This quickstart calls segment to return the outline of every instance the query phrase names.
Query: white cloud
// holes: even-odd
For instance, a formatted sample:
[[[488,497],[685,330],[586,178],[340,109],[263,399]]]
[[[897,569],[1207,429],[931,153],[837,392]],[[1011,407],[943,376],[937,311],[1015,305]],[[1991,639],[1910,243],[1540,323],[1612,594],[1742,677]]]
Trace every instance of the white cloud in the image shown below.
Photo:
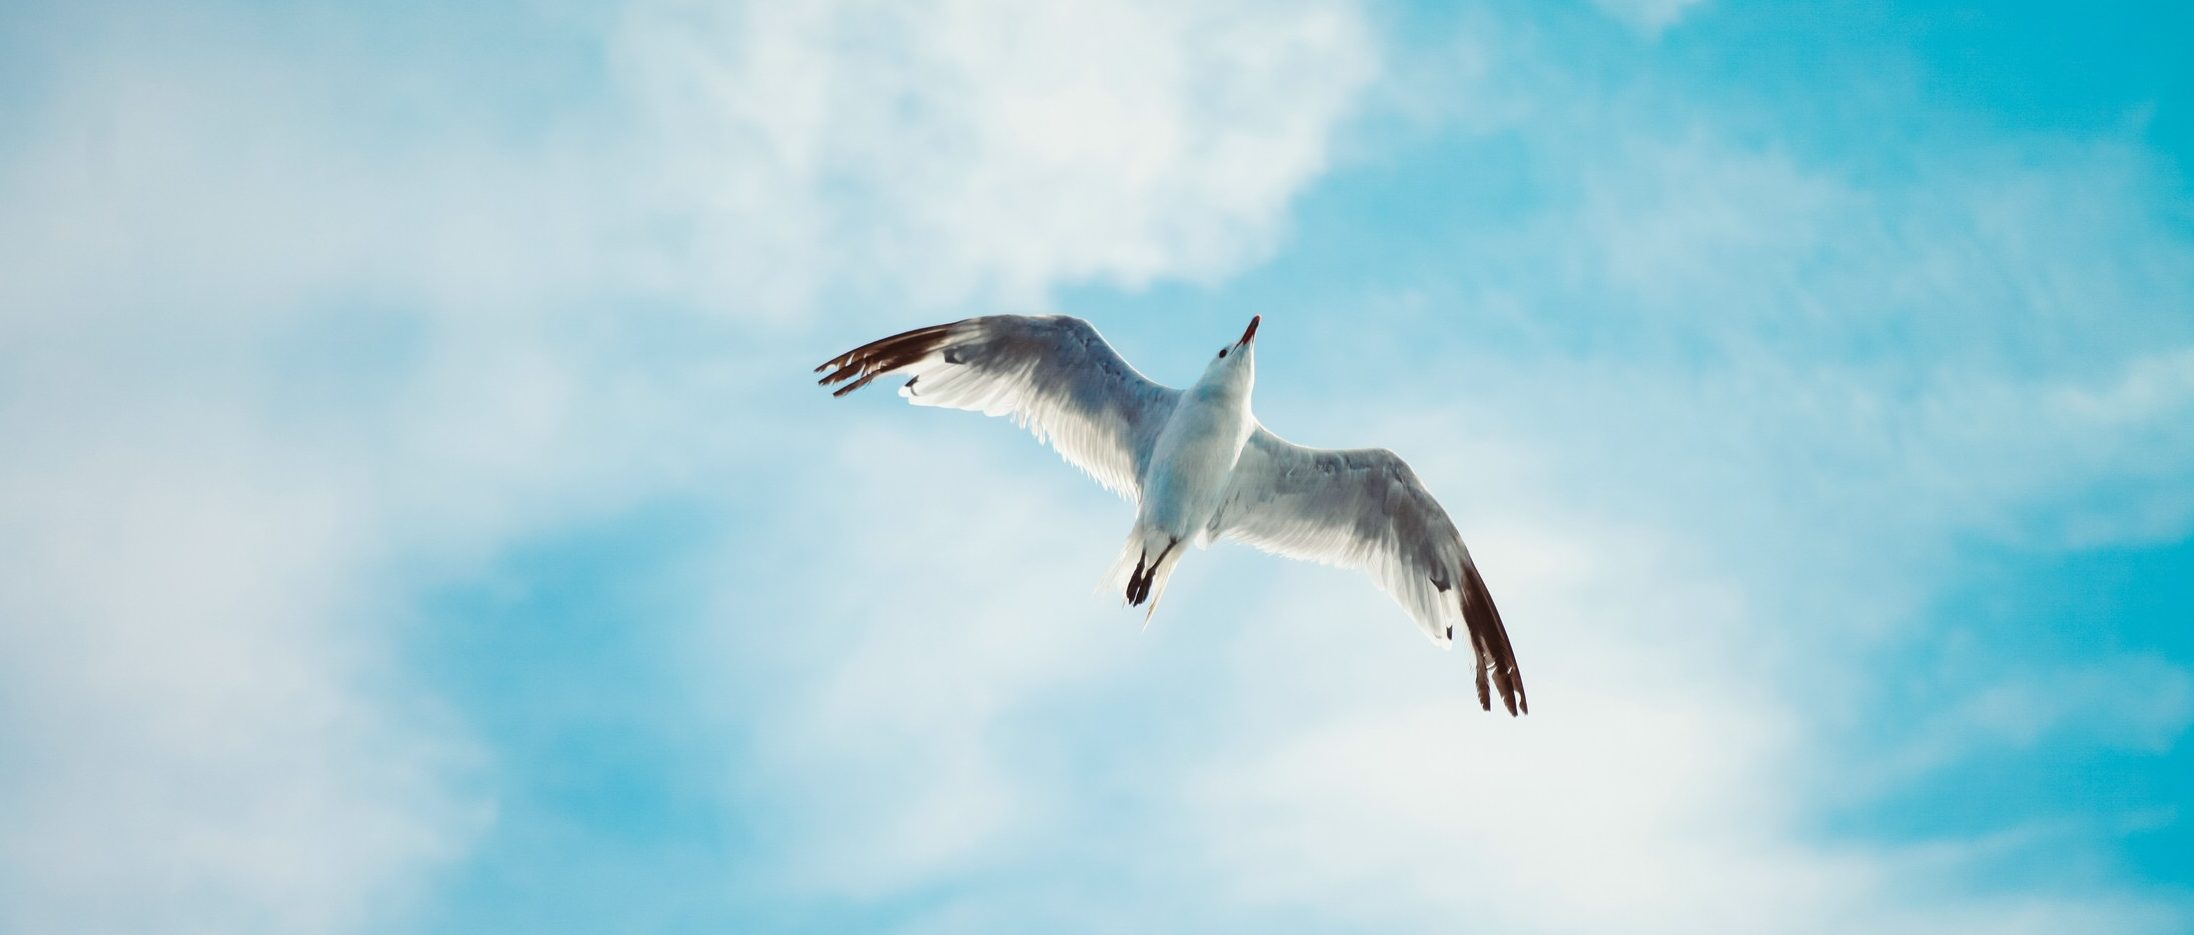
[[[2167,753],[2194,722],[2194,677],[2165,660],[2151,656],[2109,658],[2063,666],[2045,672],[2004,677],[1986,685],[1923,724],[1911,746],[1889,762],[1879,782],[1885,785],[1911,773],[1997,748],[2028,751],[2044,743],[2088,742],[2136,752]]]
[[[781,689],[785,696],[738,714],[760,718],[764,755],[754,778],[778,795],[797,831],[784,842],[779,883],[794,892],[878,897],[926,886],[1040,843],[1066,810],[1054,789],[1074,782],[1014,753],[1016,729],[1030,709],[1098,678],[1136,644],[1134,624],[1109,612],[1116,601],[1084,598],[1117,544],[1088,532],[1113,527],[1112,498],[1069,477],[1002,476],[984,451],[941,447],[915,427],[878,427],[844,407],[847,423],[830,432],[833,457],[810,465],[829,479],[781,508],[823,522],[780,543],[788,553],[821,557],[783,572],[797,577],[791,592],[810,595],[799,614],[828,624],[799,633],[781,632],[786,613],[748,600],[744,581],[732,592],[702,653],[715,659],[773,655],[800,673]]]
[[[775,420],[727,405],[761,377],[737,371],[770,326],[839,287],[931,304],[986,300],[1037,303],[1059,283],[1224,276],[1271,249],[1289,197],[1323,168],[1328,139],[1375,67],[1368,36],[1347,5],[1109,5],[1081,11],[957,3],[910,7],[640,4],[616,19],[605,94],[547,110],[525,133],[477,120],[493,83],[459,62],[395,60],[334,17],[210,9],[179,15],[87,8],[51,19],[67,33],[1,168],[0,426],[17,454],[0,467],[0,741],[10,765],[0,790],[13,821],[0,834],[0,920],[28,930],[349,930],[398,920],[433,869],[459,857],[494,811],[495,790],[473,788],[485,750],[399,664],[407,599],[521,538],[740,463],[739,423]],[[922,755],[942,776],[900,829],[903,874],[951,856],[968,809],[951,805],[1001,768],[971,740],[960,755]],[[735,328],[631,309],[663,301],[720,313]],[[1017,657],[1028,647],[1004,627],[964,645]],[[982,723],[985,710],[942,703],[921,724]],[[859,705],[856,682],[821,696]]]
[[[1058,281],[1102,281],[1137,286],[1165,276],[1210,281],[1268,253],[1289,196],[1325,167],[1331,134],[1376,72],[1370,37],[1350,7],[1334,4],[1027,4],[965,0],[905,5],[846,3],[711,5],[671,2],[643,4],[628,18],[618,50],[628,78],[664,138],[659,191],[690,235],[691,260],[728,288],[744,294],[779,270],[823,271],[930,306],[982,296],[1005,304],[1036,305]],[[809,281],[783,283],[785,302],[822,287]]]
[[[9,557],[0,580],[0,700],[9,768],[0,789],[14,818],[0,833],[0,896],[8,926],[26,931],[321,930],[355,928],[408,904],[417,868],[453,858],[486,814],[450,784],[468,773],[478,753],[452,737],[449,718],[395,672],[378,635],[351,630],[375,615],[379,600],[344,573],[371,519],[341,481],[314,476],[228,419],[176,412],[165,406],[144,426],[100,421],[79,430],[120,436],[55,452],[43,434],[0,469],[0,553]]]

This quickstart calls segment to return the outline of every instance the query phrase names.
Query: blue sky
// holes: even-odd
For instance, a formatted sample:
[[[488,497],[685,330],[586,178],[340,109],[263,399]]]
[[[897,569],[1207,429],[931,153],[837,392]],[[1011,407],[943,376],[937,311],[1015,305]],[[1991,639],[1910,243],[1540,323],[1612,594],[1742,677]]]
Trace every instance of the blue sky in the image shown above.
[[[0,432],[0,874],[0,928],[25,931],[1989,931],[2181,932],[2194,923],[2194,292],[2194,70],[2180,50],[2194,15],[2163,4],[1753,4],[1708,0],[1511,3],[724,4],[535,2],[492,5],[27,4],[0,19]],[[816,391],[808,367],[870,337],[970,314],[1045,311],[1086,316],[1148,375],[1177,384],[1260,314],[1259,416],[1292,440],[1399,451],[1454,514],[1502,604],[1534,693],[1528,719],[1479,715],[1464,659],[1432,650],[1362,577],[1220,545],[1185,562],[1153,627],[1093,590],[1131,513],[1004,422]]]

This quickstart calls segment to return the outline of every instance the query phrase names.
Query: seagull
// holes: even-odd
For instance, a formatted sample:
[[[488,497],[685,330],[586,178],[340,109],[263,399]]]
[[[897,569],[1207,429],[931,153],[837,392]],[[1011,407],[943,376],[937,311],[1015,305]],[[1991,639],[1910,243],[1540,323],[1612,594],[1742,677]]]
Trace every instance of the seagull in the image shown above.
[[[1219,349],[1194,385],[1180,390],[1151,381],[1131,366],[1085,321],[1074,317],[998,315],[914,329],[860,346],[815,368],[839,398],[889,374],[907,376],[898,393],[913,404],[1008,415],[1106,488],[1137,505],[1136,520],[1106,581],[1150,619],[1187,544],[1202,548],[1227,537],[1282,556],[1362,569],[1414,619],[1436,646],[1450,649],[1459,616],[1475,656],[1477,693],[1482,708],[1491,711],[1489,681],[1512,716],[1529,709],[1515,655],[1489,591],[1453,522],[1404,461],[1387,449],[1315,449],[1292,444],[1264,428],[1251,412],[1256,337],[1261,317],[1253,317],[1240,339]]]

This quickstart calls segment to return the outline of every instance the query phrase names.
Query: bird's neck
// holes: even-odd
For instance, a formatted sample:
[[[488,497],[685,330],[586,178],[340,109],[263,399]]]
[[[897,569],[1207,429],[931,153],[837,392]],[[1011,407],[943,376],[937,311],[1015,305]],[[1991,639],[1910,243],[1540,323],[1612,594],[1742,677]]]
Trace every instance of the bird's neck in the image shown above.
[[[1193,394],[1198,398],[1219,405],[1238,406],[1246,412],[1253,387],[1253,380],[1243,374],[1222,374],[1214,378],[1201,381],[1193,387]]]

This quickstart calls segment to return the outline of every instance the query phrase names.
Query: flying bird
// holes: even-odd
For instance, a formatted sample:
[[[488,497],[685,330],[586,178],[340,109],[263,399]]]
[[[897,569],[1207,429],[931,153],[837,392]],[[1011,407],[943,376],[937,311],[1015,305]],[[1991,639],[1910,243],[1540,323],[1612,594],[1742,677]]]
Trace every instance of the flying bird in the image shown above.
[[[1266,430],[1251,413],[1255,341],[1261,317],[1253,317],[1240,339],[1219,349],[1195,384],[1180,390],[1151,381],[1123,360],[1087,321],[1065,316],[986,316],[906,331],[856,348],[815,368],[841,397],[889,374],[908,378],[898,392],[912,403],[1010,416],[1108,489],[1137,504],[1137,518],[1107,580],[1150,617],[1186,547],[1229,537],[1282,556],[1362,569],[1404,608],[1437,646],[1450,649],[1459,617],[1476,660],[1476,689],[1482,708],[1491,711],[1489,681],[1512,716],[1529,708],[1513,649],[1489,591],[1451,519],[1405,463],[1388,449],[1316,449],[1295,445]]]

